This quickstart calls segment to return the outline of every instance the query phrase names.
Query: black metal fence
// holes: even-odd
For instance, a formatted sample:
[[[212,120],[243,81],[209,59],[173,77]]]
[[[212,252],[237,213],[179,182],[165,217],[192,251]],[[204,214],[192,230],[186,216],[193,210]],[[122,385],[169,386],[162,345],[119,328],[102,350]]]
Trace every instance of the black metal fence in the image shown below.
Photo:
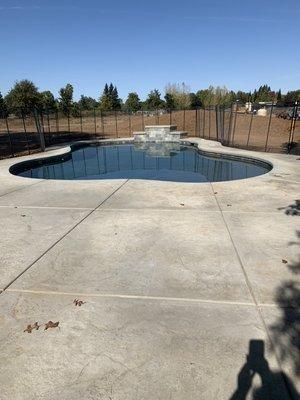
[[[277,107],[274,103],[250,109],[246,105],[236,102],[230,107],[216,106],[184,110],[154,110],[133,112],[92,110],[79,112],[77,116],[65,115],[59,112],[51,113],[43,113],[35,112],[30,115],[10,116],[0,117],[0,158],[5,158],[28,154],[42,150],[46,147],[78,140],[131,137],[134,131],[143,131],[146,125],[177,125],[177,129],[187,131],[189,136],[220,141],[223,145],[248,149],[272,152],[299,152],[300,130],[300,106],[296,103],[288,107]]]

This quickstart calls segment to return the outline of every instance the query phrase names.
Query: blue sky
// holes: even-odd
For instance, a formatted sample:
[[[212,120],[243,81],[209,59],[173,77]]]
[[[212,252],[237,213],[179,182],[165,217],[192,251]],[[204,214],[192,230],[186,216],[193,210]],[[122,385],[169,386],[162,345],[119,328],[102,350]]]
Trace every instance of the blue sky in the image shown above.
[[[73,84],[76,98],[83,94],[98,98],[106,81],[117,85],[120,96],[124,98],[129,91],[137,91],[143,99],[151,89],[158,88],[162,93],[167,82],[186,82],[193,92],[210,85],[224,85],[233,90],[252,90],[261,84],[268,83],[276,90],[280,88],[284,91],[300,88],[300,57],[299,46],[300,0],[184,0],[138,0],[115,0],[111,1],[79,0],[0,0],[0,90],[5,94],[16,80],[27,78],[34,81],[40,90],[50,89],[57,97],[58,89],[69,82]]]

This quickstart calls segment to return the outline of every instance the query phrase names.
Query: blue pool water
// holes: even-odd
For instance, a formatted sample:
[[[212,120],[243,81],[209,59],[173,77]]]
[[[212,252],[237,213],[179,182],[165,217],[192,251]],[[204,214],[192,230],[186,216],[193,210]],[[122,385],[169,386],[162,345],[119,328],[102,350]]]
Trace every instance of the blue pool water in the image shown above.
[[[145,179],[182,182],[211,182],[241,179],[257,176],[268,172],[271,168],[268,164],[244,159],[230,159],[225,156],[210,156],[200,153],[195,146],[168,143],[169,144],[148,144],[142,145],[126,144],[108,145],[92,144],[81,146],[74,146],[71,152],[65,155],[37,160],[32,160],[17,164],[10,168],[10,172],[20,176],[34,178],[70,180],[109,179]]]

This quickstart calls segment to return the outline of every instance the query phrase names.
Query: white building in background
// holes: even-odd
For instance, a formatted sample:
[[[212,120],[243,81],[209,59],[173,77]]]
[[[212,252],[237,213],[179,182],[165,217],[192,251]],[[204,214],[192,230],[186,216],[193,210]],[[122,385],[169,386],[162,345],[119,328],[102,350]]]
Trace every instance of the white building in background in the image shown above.
[[[245,108],[247,113],[251,113],[252,111],[252,102],[246,102],[245,104]]]

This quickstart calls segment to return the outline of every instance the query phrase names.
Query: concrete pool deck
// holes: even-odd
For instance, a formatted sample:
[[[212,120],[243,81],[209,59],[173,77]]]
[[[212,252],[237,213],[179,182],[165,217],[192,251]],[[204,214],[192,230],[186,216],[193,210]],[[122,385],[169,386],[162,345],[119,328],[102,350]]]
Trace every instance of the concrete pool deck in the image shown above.
[[[161,400],[227,400],[248,399],[255,395],[260,399],[298,399],[300,391],[299,324],[300,282],[299,245],[300,217],[296,202],[300,197],[300,156],[260,153],[222,147],[219,143],[190,138],[203,150],[254,157],[271,162],[275,168],[267,174],[243,180],[214,183],[182,183],[136,180],[68,181],[30,179],[10,175],[8,168],[19,161],[46,156],[41,154],[0,161],[0,224],[1,228],[0,321],[1,364],[0,369],[0,400],[50,399]],[[31,333],[23,332],[28,325],[37,322],[43,326]],[[43,325],[50,320],[59,323],[59,327],[45,330]],[[65,149],[49,151],[46,155],[64,153]],[[86,301],[82,306],[75,306],[74,299]]]

